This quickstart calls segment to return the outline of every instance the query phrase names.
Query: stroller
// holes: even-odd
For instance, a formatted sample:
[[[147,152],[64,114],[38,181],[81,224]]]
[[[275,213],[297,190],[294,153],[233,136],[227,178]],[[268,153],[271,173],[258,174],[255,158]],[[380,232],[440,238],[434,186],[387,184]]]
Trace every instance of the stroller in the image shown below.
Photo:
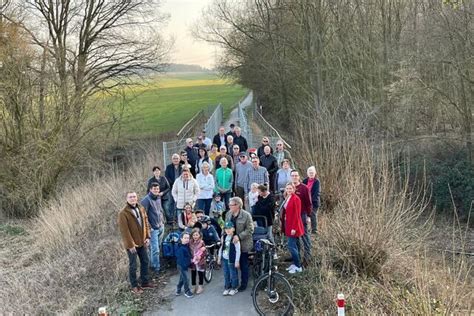
[[[174,266],[174,265],[176,261],[176,253],[178,248],[178,244],[180,239],[181,233],[179,230],[172,229],[163,240],[162,245],[162,255],[163,253],[164,262],[166,262],[168,266]]]

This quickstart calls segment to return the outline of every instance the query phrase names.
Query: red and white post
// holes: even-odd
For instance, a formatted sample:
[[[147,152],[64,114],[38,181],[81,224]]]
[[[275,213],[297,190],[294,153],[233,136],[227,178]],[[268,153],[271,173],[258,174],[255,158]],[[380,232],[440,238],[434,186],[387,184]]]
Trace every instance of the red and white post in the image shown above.
[[[337,306],[338,316],[344,316],[345,314],[345,300],[344,295],[340,293],[340,294],[337,295]]]

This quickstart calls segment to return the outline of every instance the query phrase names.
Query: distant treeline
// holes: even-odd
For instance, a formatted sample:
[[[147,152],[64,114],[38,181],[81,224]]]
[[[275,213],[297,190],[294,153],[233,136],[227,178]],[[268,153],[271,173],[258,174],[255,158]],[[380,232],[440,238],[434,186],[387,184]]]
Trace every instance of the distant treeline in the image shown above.
[[[211,72],[212,70],[202,67],[198,65],[182,64],[169,64],[169,67],[167,67],[167,71],[170,72]]]

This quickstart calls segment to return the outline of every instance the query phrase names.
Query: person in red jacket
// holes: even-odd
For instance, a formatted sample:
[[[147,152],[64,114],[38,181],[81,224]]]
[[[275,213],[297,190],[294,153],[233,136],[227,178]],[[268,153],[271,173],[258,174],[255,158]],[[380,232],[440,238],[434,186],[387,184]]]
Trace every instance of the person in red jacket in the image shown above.
[[[285,188],[285,192],[286,198],[283,206],[284,208],[284,225],[285,235],[287,236],[288,244],[288,248],[291,254],[293,263],[287,270],[292,274],[299,272],[302,272],[302,270],[298,245],[298,238],[304,235],[304,228],[301,219],[301,199],[296,194],[296,188],[293,183],[288,183]]]
[[[299,174],[297,170],[292,170],[290,174],[292,183],[294,184],[296,190],[295,194],[300,198],[301,202],[301,219],[304,230],[304,234],[301,238],[303,242],[304,256],[303,265],[307,264],[311,259],[311,239],[310,237],[311,233],[308,225],[311,221],[310,216],[312,212],[312,206],[310,194],[309,190],[307,186],[301,182]],[[298,243],[299,246],[299,240]]]

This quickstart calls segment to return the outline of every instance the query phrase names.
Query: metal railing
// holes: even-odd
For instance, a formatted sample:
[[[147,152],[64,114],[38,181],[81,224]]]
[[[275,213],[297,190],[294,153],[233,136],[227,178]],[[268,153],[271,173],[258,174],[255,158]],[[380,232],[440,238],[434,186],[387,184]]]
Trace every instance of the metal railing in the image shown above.
[[[218,130],[222,123],[223,119],[223,109],[222,104],[218,104],[212,113],[204,126],[204,129],[207,133],[208,137],[212,137]]]
[[[171,157],[174,153],[178,153],[186,147],[186,138],[195,138],[194,134],[200,130],[205,122],[204,128],[209,135],[213,135],[218,129],[222,121],[223,113],[223,109],[221,104],[218,105],[213,107],[209,106],[206,110],[202,110],[196,113],[181,129],[177,134],[177,140],[165,142],[163,142],[163,161],[164,167],[170,163],[171,163]],[[209,117],[206,123],[205,117]]]
[[[239,125],[241,129],[242,133],[242,134],[247,140],[247,141],[249,148],[250,148],[254,147],[254,143],[252,130],[248,122],[247,113],[245,112],[245,108],[243,107],[241,102],[239,102],[238,107]]]
[[[257,106],[253,106],[253,120],[261,130],[262,132],[262,136],[266,136],[270,138],[270,143],[274,144],[280,139],[282,140],[286,148],[286,149],[290,150],[291,148],[290,144],[288,144],[277,130],[265,119],[259,111],[258,112]]]

